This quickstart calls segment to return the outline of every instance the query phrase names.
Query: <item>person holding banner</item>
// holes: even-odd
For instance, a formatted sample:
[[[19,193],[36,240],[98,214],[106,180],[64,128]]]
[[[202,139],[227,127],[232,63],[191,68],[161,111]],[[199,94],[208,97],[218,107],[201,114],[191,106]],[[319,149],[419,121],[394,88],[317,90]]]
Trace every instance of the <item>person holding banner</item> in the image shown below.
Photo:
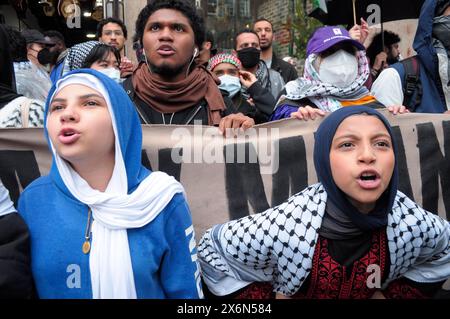
[[[84,68],[91,68],[103,73],[110,77],[118,83],[122,82],[120,75],[120,68],[121,58],[119,50],[115,47],[111,45],[97,41],[89,41],[80,43],[70,48],[65,59],[61,74],[55,77],[55,83],[62,76],[74,70]]]
[[[0,299],[10,298],[19,299],[28,299],[34,297],[34,287],[31,269],[30,248],[30,237],[27,226],[21,216],[17,213],[9,196],[9,193],[0,180]]]
[[[280,297],[327,299],[406,298],[431,298],[450,276],[450,224],[438,216],[424,210],[398,190],[398,171],[396,155],[397,147],[388,121],[378,111],[366,106],[352,106],[339,109],[326,117],[317,130],[314,151],[314,161],[319,183],[308,187],[282,204],[267,211],[215,226],[206,232],[200,241],[198,251],[204,281],[212,293],[220,296],[234,294],[242,298],[274,298],[274,292]]]
[[[141,165],[142,132],[137,113],[124,90],[114,81],[100,72],[89,69],[80,69],[65,75],[50,91],[46,107],[45,132],[53,157],[53,164],[49,175],[37,179],[24,190],[19,199],[19,211],[29,226],[31,237],[32,269],[39,298],[109,298],[113,299],[136,298],[202,298],[193,226],[183,187],[173,177],[161,172],[151,172]]]
[[[14,68],[11,56],[9,41],[12,34],[5,26],[0,24],[0,128],[42,127],[44,114],[44,103],[40,101],[23,96],[17,93]]]
[[[387,106],[403,104],[412,112],[425,113],[450,113],[450,40],[450,0],[426,0],[423,4],[413,45],[417,55],[392,65],[381,73],[373,84],[372,91],[378,100]]]
[[[304,75],[296,80],[288,83],[281,94],[274,112],[271,117],[271,121],[292,117],[304,120],[314,119],[323,116],[328,112],[332,112],[340,108],[355,105],[363,105],[375,108],[385,107],[371,95],[369,91],[364,85],[369,77],[370,69],[363,44],[351,38],[349,32],[343,28],[335,26],[328,26],[317,29],[311,37],[307,46],[307,57],[305,62]],[[389,108],[394,114],[403,113],[407,110],[403,107]]]
[[[207,68],[210,71],[218,77],[220,81],[219,89],[226,92],[232,103],[228,107],[232,113],[241,113],[254,119],[257,124],[259,124],[267,122],[267,113],[270,114],[273,109],[273,98],[269,90],[263,87],[257,79],[255,75],[250,72],[241,70],[241,62],[236,55],[229,53],[219,53],[210,59]],[[245,87],[250,98],[246,99],[242,93],[242,87]]]

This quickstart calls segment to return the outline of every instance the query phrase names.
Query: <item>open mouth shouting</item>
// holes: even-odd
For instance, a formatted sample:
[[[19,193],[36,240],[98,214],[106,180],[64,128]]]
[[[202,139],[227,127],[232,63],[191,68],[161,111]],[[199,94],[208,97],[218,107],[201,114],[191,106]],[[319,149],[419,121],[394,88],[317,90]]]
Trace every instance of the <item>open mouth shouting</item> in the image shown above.
[[[67,145],[75,143],[80,137],[80,133],[76,130],[71,128],[65,128],[61,130],[58,136],[59,141],[63,144]]]
[[[379,173],[374,170],[367,170],[365,171],[364,171],[358,176],[357,181],[360,187],[366,190],[371,190],[375,189],[379,187],[381,183],[381,177]]]

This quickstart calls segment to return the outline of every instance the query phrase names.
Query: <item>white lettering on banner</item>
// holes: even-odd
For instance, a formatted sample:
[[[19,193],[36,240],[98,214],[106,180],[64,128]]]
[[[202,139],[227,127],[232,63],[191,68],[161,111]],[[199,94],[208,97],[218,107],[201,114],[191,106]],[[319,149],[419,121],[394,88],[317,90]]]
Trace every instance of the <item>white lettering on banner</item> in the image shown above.
[[[218,131],[216,127],[207,127],[200,125],[194,126],[193,135],[187,128],[183,127],[173,129],[170,140],[176,143],[172,146],[171,157],[172,162],[178,164],[206,164],[245,163],[254,164],[259,163],[261,166],[261,174],[273,174],[277,172],[279,167],[279,157],[278,143],[274,142],[279,140],[279,128],[274,128],[270,129],[266,128],[252,128],[245,131],[236,132],[231,129],[226,131],[227,136],[237,136],[234,140],[223,138],[222,134]],[[250,152],[246,144],[250,143],[253,146],[254,152]],[[235,143],[237,147],[225,147],[231,141]]]

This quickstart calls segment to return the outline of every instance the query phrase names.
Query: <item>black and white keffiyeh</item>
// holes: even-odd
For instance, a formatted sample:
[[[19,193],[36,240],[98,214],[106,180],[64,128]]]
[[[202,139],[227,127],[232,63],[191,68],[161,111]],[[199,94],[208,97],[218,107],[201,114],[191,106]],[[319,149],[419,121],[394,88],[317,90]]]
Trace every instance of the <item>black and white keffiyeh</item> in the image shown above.
[[[40,101],[23,97],[19,97],[8,103],[5,107],[0,110],[0,128],[4,128],[43,127],[44,121],[44,111],[45,105]],[[27,110],[27,118],[24,118],[24,106]],[[27,121],[26,126],[24,121]]]
[[[269,73],[269,69],[266,64],[262,59],[259,63],[259,67],[258,68],[255,75],[262,86],[270,91],[271,91],[271,83]]]
[[[245,217],[238,220],[215,226],[206,232],[199,243],[198,254],[202,268],[203,277],[210,290],[217,295],[227,295],[255,281],[272,283],[275,291],[288,296],[294,295],[300,288],[308,276],[312,268],[312,260],[327,201],[327,195],[322,185],[316,184],[293,196],[284,203],[259,214]],[[388,224],[386,228],[391,265],[388,278],[384,284],[403,276],[418,282],[437,282],[450,278],[450,226],[448,222],[424,210],[399,191],[392,210],[389,214]]]

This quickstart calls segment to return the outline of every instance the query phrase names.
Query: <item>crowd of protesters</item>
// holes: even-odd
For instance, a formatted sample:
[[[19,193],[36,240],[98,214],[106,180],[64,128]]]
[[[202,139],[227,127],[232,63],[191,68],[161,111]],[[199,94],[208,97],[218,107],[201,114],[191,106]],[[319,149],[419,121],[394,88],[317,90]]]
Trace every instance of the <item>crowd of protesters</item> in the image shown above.
[[[66,48],[63,36],[58,31],[18,30],[0,24],[0,128],[43,127],[53,158],[50,175],[38,178],[22,192],[16,210],[0,180],[0,297],[37,298],[197,298],[222,296],[242,298],[432,298],[450,276],[450,226],[448,222],[424,210],[398,190],[397,145],[389,123],[378,111],[386,108],[395,115],[412,112],[431,113],[449,113],[450,0],[425,0],[414,43],[417,55],[402,61],[398,47],[400,36],[388,31],[376,35],[368,47],[363,46],[370,30],[365,20],[348,30],[339,26],[323,26],[314,32],[308,42],[303,74],[298,75],[291,57],[279,58],[274,49],[274,28],[271,21],[263,18],[235,35],[235,46],[226,50],[217,49],[212,32],[207,31],[194,6],[185,0],[164,1],[151,0],[139,14],[133,39],[137,64],[124,54],[128,34],[125,23],[109,17],[98,24],[97,39]],[[216,126],[222,133],[231,128],[249,129],[257,124],[289,118],[306,121],[325,117],[316,134],[314,162],[319,182],[267,211],[215,226],[204,234],[196,250],[191,216],[182,185],[172,177],[160,172],[152,172],[141,165],[142,124]],[[80,289],[69,289],[66,284],[66,264],[77,263],[86,274]],[[381,265],[383,288],[368,288],[366,269],[372,262]],[[400,247],[405,240],[412,243],[408,248]]]

